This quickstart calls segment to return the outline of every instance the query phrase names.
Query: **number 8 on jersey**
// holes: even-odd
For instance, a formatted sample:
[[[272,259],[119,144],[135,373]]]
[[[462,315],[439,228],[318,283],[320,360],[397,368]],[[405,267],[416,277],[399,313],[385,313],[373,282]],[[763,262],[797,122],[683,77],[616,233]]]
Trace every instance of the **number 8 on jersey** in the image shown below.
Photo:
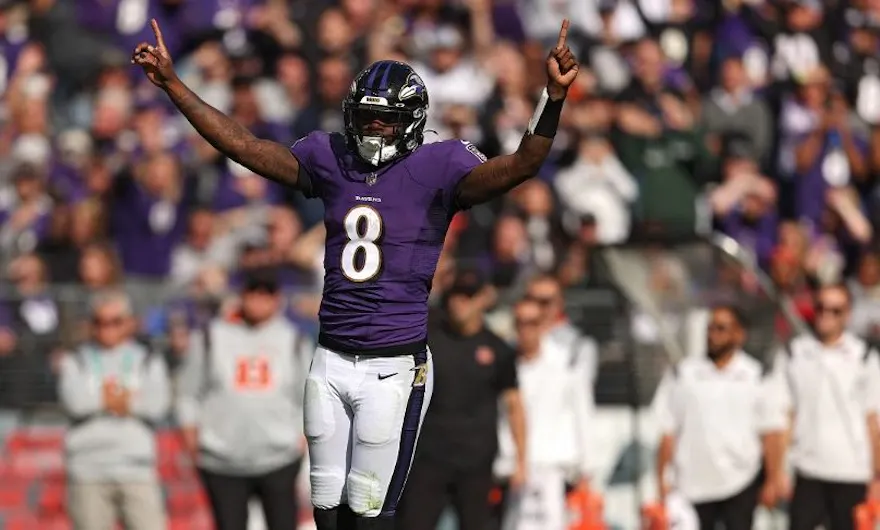
[[[370,206],[364,205],[358,205],[351,209],[344,217],[344,227],[348,240],[343,249],[341,257],[341,268],[346,278],[354,282],[365,282],[376,277],[382,268],[382,254],[377,242],[382,237],[383,227],[382,218],[377,210]],[[362,255],[362,261],[359,268],[358,263]]]

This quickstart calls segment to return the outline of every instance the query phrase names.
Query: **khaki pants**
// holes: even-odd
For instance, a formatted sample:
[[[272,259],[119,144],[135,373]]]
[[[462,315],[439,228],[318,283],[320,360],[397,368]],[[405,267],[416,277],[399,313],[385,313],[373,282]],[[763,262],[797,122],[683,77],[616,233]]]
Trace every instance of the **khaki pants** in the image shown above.
[[[159,483],[155,480],[149,481],[127,482],[106,481],[98,482],[83,482],[71,481],[68,487],[68,509],[74,530],[114,530],[117,520],[121,520],[127,530],[166,530],[165,508]]]

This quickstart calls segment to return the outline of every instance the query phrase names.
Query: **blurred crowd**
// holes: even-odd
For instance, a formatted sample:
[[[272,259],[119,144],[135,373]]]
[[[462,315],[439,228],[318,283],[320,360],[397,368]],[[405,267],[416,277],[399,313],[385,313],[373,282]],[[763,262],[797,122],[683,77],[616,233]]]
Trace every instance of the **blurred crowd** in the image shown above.
[[[180,75],[203,98],[263,137],[289,143],[313,130],[342,130],[341,102],[355,74],[372,60],[392,58],[411,62],[428,85],[431,102],[427,142],[459,137],[472,141],[489,156],[512,152],[526,127],[544,79],[543,62],[563,17],[571,18],[570,40],[583,65],[576,85],[570,91],[551,159],[537,177],[499,200],[456,216],[433,284],[436,295],[449,286],[456,265],[480,268],[499,290],[515,289],[535,273],[554,273],[565,287],[590,285],[591,249],[635,239],[686,238],[716,229],[733,236],[789,295],[808,318],[809,286],[851,277],[857,297],[854,321],[863,333],[873,334],[880,294],[880,258],[872,250],[880,195],[874,181],[880,165],[880,105],[880,3],[873,0],[457,0],[1,0],[0,9],[0,263],[5,278],[0,309],[0,380],[7,364],[44,370],[40,378],[52,378],[59,349],[81,340],[88,293],[123,285],[133,297],[142,335],[167,345],[170,363],[186,348],[187,332],[231,305],[227,297],[248,269],[273,268],[282,278],[288,318],[313,333],[322,279],[322,207],[223,158],[201,138],[127,59],[135,44],[151,39],[149,18],[159,19]]]

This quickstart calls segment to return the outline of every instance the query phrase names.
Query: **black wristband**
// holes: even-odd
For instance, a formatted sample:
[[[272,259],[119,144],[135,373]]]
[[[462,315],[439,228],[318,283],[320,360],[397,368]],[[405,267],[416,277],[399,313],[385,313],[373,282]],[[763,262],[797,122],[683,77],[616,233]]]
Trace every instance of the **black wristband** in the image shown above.
[[[564,99],[553,101],[548,97],[539,115],[533,131],[533,134],[549,138],[554,138],[558,128],[562,109],[564,105]]]

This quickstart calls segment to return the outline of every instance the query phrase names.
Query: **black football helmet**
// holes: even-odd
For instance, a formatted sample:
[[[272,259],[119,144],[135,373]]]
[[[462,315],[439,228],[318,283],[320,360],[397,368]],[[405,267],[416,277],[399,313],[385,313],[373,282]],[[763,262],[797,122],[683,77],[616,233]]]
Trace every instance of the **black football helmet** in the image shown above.
[[[345,133],[350,146],[362,159],[373,165],[378,166],[410,153],[423,143],[427,111],[429,104],[427,89],[423,81],[411,66],[401,62],[386,60],[373,63],[361,72],[352,83],[349,93],[343,102]]]

